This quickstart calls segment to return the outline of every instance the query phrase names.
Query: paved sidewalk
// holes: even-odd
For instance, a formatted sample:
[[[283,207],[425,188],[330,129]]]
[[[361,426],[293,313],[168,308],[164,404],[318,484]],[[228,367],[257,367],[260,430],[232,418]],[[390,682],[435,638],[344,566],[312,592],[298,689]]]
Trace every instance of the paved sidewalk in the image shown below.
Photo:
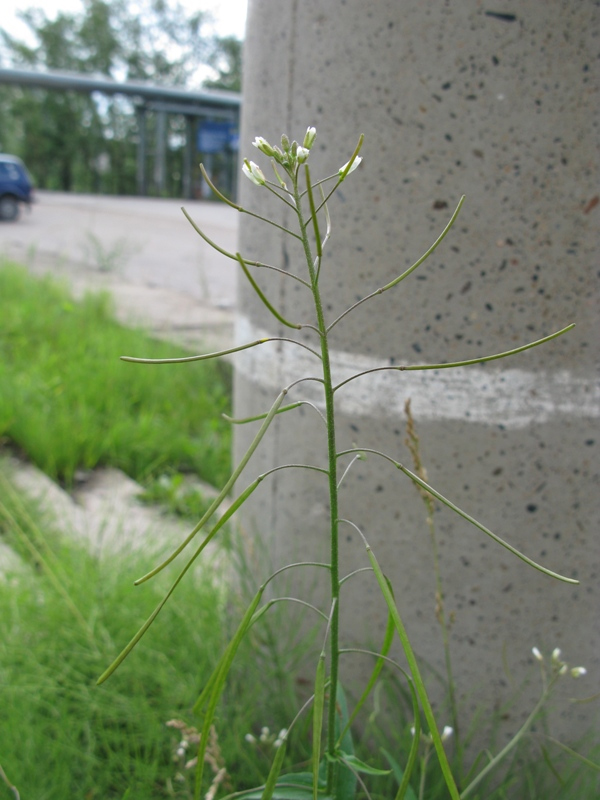
[[[90,289],[107,288],[115,298],[118,318],[129,324],[144,324],[161,336],[195,347],[204,345],[212,349],[230,344],[232,340],[235,296],[236,264],[212,249],[198,236],[181,211],[181,204],[208,236],[229,251],[236,251],[238,212],[220,203],[142,198],[83,195],[37,191],[37,201],[29,213],[26,209],[17,223],[0,222],[0,255],[16,259],[37,274],[51,272],[68,280],[77,296]]]

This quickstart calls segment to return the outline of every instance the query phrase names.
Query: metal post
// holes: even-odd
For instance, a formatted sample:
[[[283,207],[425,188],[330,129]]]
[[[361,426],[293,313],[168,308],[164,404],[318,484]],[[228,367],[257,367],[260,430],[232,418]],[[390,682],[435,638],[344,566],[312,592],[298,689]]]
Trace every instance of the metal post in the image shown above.
[[[146,166],[146,152],[147,148],[146,135],[146,110],[145,106],[137,106],[136,111],[139,140],[137,150],[137,164],[136,173],[137,189],[138,195],[143,196],[147,195]]]
[[[185,117],[186,127],[186,137],[184,153],[184,157],[182,181],[182,186],[183,196],[187,199],[192,199],[192,189],[193,153],[195,148],[194,135],[194,118],[188,115]]]
[[[166,112],[159,109],[156,113],[155,149],[154,172],[154,181],[157,193],[160,196],[164,195],[166,190]]]

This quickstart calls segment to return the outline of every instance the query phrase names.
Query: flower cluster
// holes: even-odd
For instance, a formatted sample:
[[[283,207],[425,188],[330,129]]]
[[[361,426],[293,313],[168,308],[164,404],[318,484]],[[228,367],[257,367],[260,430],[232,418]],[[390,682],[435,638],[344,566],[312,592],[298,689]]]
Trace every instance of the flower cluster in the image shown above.
[[[454,733],[454,729],[450,726],[446,725],[443,730],[440,736],[442,742],[446,742]],[[430,733],[426,734],[421,731],[420,737],[422,742],[428,745],[433,744],[433,738]],[[416,730],[414,726],[411,726],[411,734],[414,738]]]
[[[258,738],[251,733],[245,734],[245,741],[254,746],[263,745],[269,745],[276,749],[277,749],[283,744],[287,737],[288,732],[287,729],[281,729],[277,735],[271,734],[268,727],[264,726]]]
[[[252,144],[264,154],[273,160],[274,164],[278,163],[290,174],[294,173],[299,166],[307,161],[312,147],[316,138],[316,127],[308,127],[301,145],[294,139],[291,143],[287,135],[283,134],[281,138],[281,147],[271,145],[263,136],[256,136]],[[242,171],[255,185],[264,186],[267,182],[263,172],[256,163],[246,158],[243,163]],[[355,154],[354,158],[349,161],[338,170],[339,182],[358,167],[363,158]]]
[[[555,648],[552,653],[551,658],[551,663],[552,671],[559,675],[566,675],[569,670],[568,664],[562,660],[560,648]],[[585,675],[587,672],[586,668],[582,666],[570,668],[570,673],[573,678],[577,678]],[[532,655],[541,663],[544,664],[545,660],[541,652],[537,647],[532,647]]]

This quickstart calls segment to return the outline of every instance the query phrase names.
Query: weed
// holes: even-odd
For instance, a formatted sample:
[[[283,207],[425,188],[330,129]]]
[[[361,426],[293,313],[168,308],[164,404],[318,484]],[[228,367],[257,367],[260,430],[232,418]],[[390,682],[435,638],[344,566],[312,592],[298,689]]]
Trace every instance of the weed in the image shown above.
[[[253,800],[315,800],[319,797],[338,800],[377,796],[366,782],[395,779],[395,798],[449,797],[453,799],[491,797],[486,783],[490,773],[520,745],[544,707],[556,682],[569,670],[556,651],[547,670],[542,658],[542,683],[540,699],[521,728],[496,754],[475,765],[465,778],[452,769],[449,753],[452,729],[439,730],[422,673],[393,594],[393,590],[363,532],[352,519],[344,518],[339,489],[349,470],[367,453],[389,464],[413,482],[423,494],[429,516],[435,500],[449,508],[522,561],[550,577],[575,585],[577,581],[549,570],[521,552],[447,499],[428,483],[420,461],[416,433],[409,430],[409,446],[415,459],[415,472],[382,451],[358,446],[340,450],[336,444],[335,395],[348,383],[373,371],[449,369],[484,363],[511,356],[558,337],[572,328],[572,324],[542,339],[497,354],[451,363],[380,367],[354,374],[335,385],[330,364],[330,337],[332,329],[359,306],[392,289],[419,267],[444,239],[459,214],[462,198],[445,229],[422,257],[388,284],[362,297],[333,320],[328,320],[319,282],[325,248],[332,230],[326,201],[361,164],[362,135],[350,159],[335,173],[313,183],[307,164],[317,131],[309,126],[301,145],[283,135],[280,148],[257,136],[254,146],[271,160],[275,178],[269,181],[259,166],[246,158],[242,171],[259,189],[272,193],[292,211],[293,230],[254,212],[246,212],[288,235],[301,256],[302,271],[289,272],[261,262],[245,260],[240,253],[229,253],[215,244],[187,217],[200,235],[226,257],[236,261],[262,303],[278,322],[295,333],[303,329],[311,338],[268,337],[213,354],[184,359],[202,361],[276,341],[302,348],[313,356],[317,374],[302,375],[281,390],[268,411],[250,419],[231,421],[241,424],[259,423],[253,441],[222,489],[186,539],[163,562],[137,580],[138,585],[160,574],[191,542],[206,525],[203,536],[159,604],[124,649],[99,678],[99,685],[114,673],[144,636],[198,557],[234,511],[242,506],[264,480],[280,470],[311,470],[327,483],[329,499],[329,560],[325,563],[308,560],[279,567],[258,587],[211,676],[195,703],[195,712],[203,714],[203,726],[199,744],[194,797],[199,800],[206,783],[203,779],[210,730],[238,651],[251,632],[277,603],[303,607],[320,619],[319,640],[321,647],[314,669],[314,692],[295,717],[287,721],[264,785],[235,796]],[[386,769],[361,759],[356,750],[350,726],[376,685],[385,665],[394,669],[405,685],[412,722],[412,735],[406,758],[402,765],[390,754]],[[384,642],[376,652],[341,647],[339,625],[341,587],[357,573],[340,574],[339,542],[346,525],[358,534],[366,550],[364,571],[371,571],[389,612]],[[227,512],[216,522],[210,521],[260,445],[276,415],[285,414],[287,420],[301,404],[311,407],[324,423],[323,464],[285,462],[247,482]],[[313,300],[313,316],[308,322],[287,318],[267,298],[255,280],[253,270],[273,270],[296,282]],[[267,587],[288,571],[308,568],[327,571],[331,594],[322,608],[302,597],[268,596]],[[375,663],[371,677],[353,710],[349,711],[339,675],[340,657],[353,653],[370,654]],[[308,770],[287,772],[286,750],[298,724],[309,706],[312,710],[311,732],[307,737],[311,753]],[[448,679],[452,695],[453,684],[447,632],[450,621],[445,616],[440,575],[435,562],[438,614],[446,647]],[[317,384],[322,392],[319,402],[289,402],[288,394],[309,382]],[[396,663],[388,654],[397,633],[408,667]],[[176,358],[149,358],[126,357],[131,362],[168,364],[183,361]],[[222,197],[203,171],[204,178],[219,196],[239,211],[247,211]],[[430,525],[432,544],[436,547],[435,529]],[[576,668],[573,677],[584,674]]]

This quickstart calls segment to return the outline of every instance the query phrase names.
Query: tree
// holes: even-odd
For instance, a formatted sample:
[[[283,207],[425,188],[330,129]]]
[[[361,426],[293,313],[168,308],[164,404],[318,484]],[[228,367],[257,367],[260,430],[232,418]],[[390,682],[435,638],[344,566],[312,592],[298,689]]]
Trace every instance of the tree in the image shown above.
[[[241,92],[242,86],[242,42],[234,37],[223,37],[215,40],[215,47],[209,59],[209,63],[217,73],[217,78],[206,80],[203,84],[208,88],[221,89],[230,91]]]
[[[221,88],[240,88],[241,47],[235,40],[211,38],[202,34],[207,20],[203,12],[188,14],[176,0],[83,0],[83,11],[79,13],[60,13],[52,20],[42,9],[32,8],[19,13],[35,40],[33,45],[22,42],[0,29],[5,59],[17,66],[65,70],[83,73],[100,73],[117,80],[144,80],[160,84],[192,87],[200,83],[199,70],[201,66],[213,66],[218,76],[213,83]],[[95,98],[79,93],[13,88],[1,92],[0,105],[10,122],[0,124],[0,140],[18,144],[13,150],[25,160],[41,188],[83,191],[115,191],[121,193],[135,192],[135,137],[137,132],[135,110],[131,101],[122,97]],[[171,117],[171,140],[176,142],[179,120]]]

